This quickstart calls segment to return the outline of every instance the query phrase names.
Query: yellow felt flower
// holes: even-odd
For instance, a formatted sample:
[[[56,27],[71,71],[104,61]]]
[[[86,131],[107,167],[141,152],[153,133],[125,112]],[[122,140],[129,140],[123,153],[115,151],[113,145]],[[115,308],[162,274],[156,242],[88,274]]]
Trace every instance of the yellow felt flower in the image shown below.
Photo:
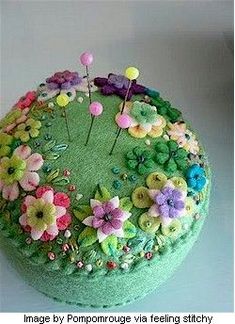
[[[31,118],[30,118],[24,123],[20,124],[17,126],[15,134],[14,133],[15,138],[19,138],[22,142],[26,142],[29,141],[30,138],[34,138],[38,136],[39,134],[39,130],[41,127],[41,122],[39,121],[37,121]]]
[[[56,208],[54,204],[45,202],[42,198],[39,198],[34,201],[32,205],[28,207],[27,212],[27,221],[28,225],[38,231],[45,231],[48,227],[49,226],[55,223],[56,217]]]
[[[10,154],[11,150],[10,146],[13,140],[13,138],[12,136],[5,133],[0,133],[0,158],[5,157],[3,156],[8,156]]]
[[[0,169],[0,180],[6,185],[11,185],[17,181],[20,181],[23,177],[26,167],[26,162],[16,155],[14,155],[10,158],[6,157],[1,158]]]

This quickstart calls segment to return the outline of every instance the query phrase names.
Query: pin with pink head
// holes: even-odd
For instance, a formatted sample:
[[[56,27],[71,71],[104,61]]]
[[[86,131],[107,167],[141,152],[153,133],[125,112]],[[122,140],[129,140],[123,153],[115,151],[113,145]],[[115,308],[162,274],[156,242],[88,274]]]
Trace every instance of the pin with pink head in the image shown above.
[[[89,106],[89,111],[92,117],[91,120],[91,122],[87,137],[86,141],[85,146],[88,144],[92,129],[95,118],[101,116],[103,111],[103,107],[101,103],[97,102],[92,102]]]

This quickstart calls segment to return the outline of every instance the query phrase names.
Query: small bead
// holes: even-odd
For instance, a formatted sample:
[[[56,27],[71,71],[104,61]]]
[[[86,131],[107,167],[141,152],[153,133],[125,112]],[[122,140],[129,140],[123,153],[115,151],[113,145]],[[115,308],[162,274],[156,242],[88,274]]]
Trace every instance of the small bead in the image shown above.
[[[70,176],[70,171],[66,169],[63,171],[63,175],[67,177]]]
[[[67,229],[64,233],[64,235],[66,238],[70,238],[71,236],[71,231]]]
[[[48,105],[49,108],[53,108],[54,107],[54,103],[53,102],[49,102]]]
[[[77,201],[78,201],[83,198],[83,194],[80,194],[78,193],[75,198]]]
[[[131,182],[135,182],[137,180],[137,176],[133,175],[132,174],[129,178],[129,179]]]
[[[113,183],[113,187],[116,189],[120,189],[122,185],[120,181],[118,180],[114,180]]]
[[[123,270],[127,270],[129,268],[129,264],[125,262],[126,263],[122,263],[120,266]]]
[[[78,231],[79,229],[80,231],[80,226],[78,225],[74,225],[74,230]]]
[[[68,190],[72,192],[76,190],[76,186],[72,184],[68,186]]]
[[[84,99],[82,98],[84,97],[78,97],[77,100],[79,103],[82,103]]]
[[[62,245],[62,251],[66,252],[67,251],[70,249],[68,244],[66,243]]]
[[[201,216],[199,215],[201,214],[196,213],[194,216],[195,221],[196,220],[199,220]]]
[[[44,125],[47,127],[53,126],[52,125],[52,123],[51,122],[48,122]]]
[[[151,252],[146,252],[148,253],[144,253],[146,254],[144,255],[147,260],[149,260],[153,257],[153,253]]]
[[[91,264],[87,264],[85,267],[88,272],[91,272],[93,268]]]
[[[44,139],[47,140],[51,140],[52,136],[52,135],[47,133],[47,134],[44,135]]]
[[[163,137],[165,140],[169,140],[169,136],[167,135],[163,135]]]
[[[144,257],[145,253],[142,251],[139,253],[140,257]]]
[[[111,169],[113,174],[119,174],[120,170],[118,167],[114,167]]]
[[[99,267],[101,267],[103,265],[103,261],[100,259],[99,258],[96,262],[96,266]]]
[[[48,252],[48,257],[51,261],[55,260],[56,256],[54,252]]]
[[[154,250],[157,252],[159,248],[159,246],[158,245],[154,245]]]
[[[148,138],[145,142],[146,145],[150,146],[151,144],[151,142]]]
[[[25,241],[26,243],[26,244],[30,245],[32,242],[32,238],[28,237],[28,239],[27,237]]]
[[[58,242],[56,243],[60,245],[64,242],[63,241],[61,238],[57,238],[56,242]]]
[[[78,261],[76,264],[76,265],[78,268],[82,268],[84,264],[82,261]]]
[[[107,268],[110,270],[112,270],[116,268],[117,266],[117,264],[113,261],[108,261],[106,264]]]
[[[123,245],[120,243],[118,243],[117,248],[118,250],[122,250],[123,249]]]
[[[128,246],[123,246],[123,250],[126,254],[127,253],[130,251],[130,247]]]
[[[122,174],[121,177],[121,179],[125,181],[126,180],[128,179],[128,175],[126,174]]]

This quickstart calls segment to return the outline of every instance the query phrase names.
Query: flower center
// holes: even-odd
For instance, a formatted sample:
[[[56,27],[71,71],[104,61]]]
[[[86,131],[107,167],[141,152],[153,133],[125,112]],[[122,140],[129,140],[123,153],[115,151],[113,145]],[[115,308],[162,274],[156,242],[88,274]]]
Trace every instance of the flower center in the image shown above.
[[[103,218],[103,219],[107,222],[112,220],[112,215],[110,214],[105,214]]]
[[[168,205],[172,207],[174,206],[174,202],[173,199],[168,199],[167,202]]]
[[[36,217],[40,219],[43,218],[44,215],[42,211],[40,211],[36,213]]]
[[[142,155],[138,157],[138,162],[140,163],[144,163],[145,159]]]
[[[15,168],[13,167],[9,167],[7,171],[8,174],[10,175],[14,173],[15,172]]]
[[[147,114],[147,112],[142,110],[141,113],[142,116],[146,116]]]
[[[25,127],[25,131],[29,131],[31,129],[31,125],[30,127],[29,125]]]

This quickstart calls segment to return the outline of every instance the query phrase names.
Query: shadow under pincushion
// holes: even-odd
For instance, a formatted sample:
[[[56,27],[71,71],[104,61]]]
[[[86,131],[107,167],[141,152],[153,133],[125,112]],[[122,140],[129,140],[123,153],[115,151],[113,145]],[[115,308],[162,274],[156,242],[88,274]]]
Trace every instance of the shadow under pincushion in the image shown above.
[[[4,238],[2,242],[2,246],[16,267],[25,279],[35,288],[49,296],[61,301],[84,306],[103,307],[111,307],[125,304],[140,298],[156,288],[170,276],[181,263],[197,238],[207,213],[210,183],[210,171],[207,166],[208,185],[202,201],[197,208],[197,217],[182,217],[182,230],[177,239],[168,240],[168,244],[159,247],[154,254],[154,245],[158,238],[139,227],[138,217],[149,208],[140,209],[132,206],[131,213],[131,221],[135,228],[135,236],[145,240],[145,245],[139,251],[133,242],[133,232],[128,239],[120,238],[119,243],[122,249],[106,255],[97,241],[91,246],[80,247],[79,233],[85,228],[80,219],[73,217],[70,228],[72,239],[66,238],[63,230],[53,242],[30,241],[29,233],[22,231],[18,222],[21,201],[14,202],[10,216],[8,211],[0,220],[0,224]],[[32,110],[30,113],[33,118],[41,120],[42,126],[39,137],[26,143],[43,156],[44,160],[43,168],[39,171],[40,179],[40,186],[53,184],[53,190],[67,193],[70,190],[71,213],[82,205],[89,205],[89,200],[94,197],[98,185],[108,188],[111,196],[130,197],[135,188],[145,185],[146,175],[141,175],[127,168],[124,156],[136,146],[154,151],[155,139],[151,139],[152,143],[149,147],[146,143],[146,138],[132,138],[126,130],[122,130],[118,143],[112,156],[108,155],[117,132],[117,127],[114,121],[122,100],[114,95],[108,97],[101,95],[99,91],[92,94],[92,100],[102,102],[104,109],[102,117],[96,118],[88,146],[84,146],[91,119],[87,109],[90,100],[82,93],[78,92],[76,99],[83,97],[82,103],[75,100],[70,103],[66,109],[71,134],[72,142],[68,141],[62,109],[57,106],[55,98],[49,101],[55,103],[51,110]],[[71,254],[67,255],[67,249],[62,254],[62,249],[66,244],[72,249]],[[163,172],[162,166],[156,164],[153,171]],[[108,268],[104,266],[109,262],[115,262],[115,268]],[[172,176],[182,177],[182,171],[176,170]],[[132,100],[142,100],[144,96],[134,96]],[[121,186],[116,188],[113,184],[116,180]],[[123,262],[127,264],[129,268],[121,268]],[[118,174],[112,171],[115,168],[119,170]],[[81,268],[76,266],[76,262],[80,262]],[[133,262],[127,258],[133,256]],[[134,175],[135,181],[129,180]],[[128,253],[130,245],[132,253]],[[15,226],[8,223],[9,219]],[[64,176],[69,172],[69,178]],[[126,246],[128,251],[122,251]],[[96,264],[101,260],[101,265]],[[120,261],[120,267],[116,268]]]

